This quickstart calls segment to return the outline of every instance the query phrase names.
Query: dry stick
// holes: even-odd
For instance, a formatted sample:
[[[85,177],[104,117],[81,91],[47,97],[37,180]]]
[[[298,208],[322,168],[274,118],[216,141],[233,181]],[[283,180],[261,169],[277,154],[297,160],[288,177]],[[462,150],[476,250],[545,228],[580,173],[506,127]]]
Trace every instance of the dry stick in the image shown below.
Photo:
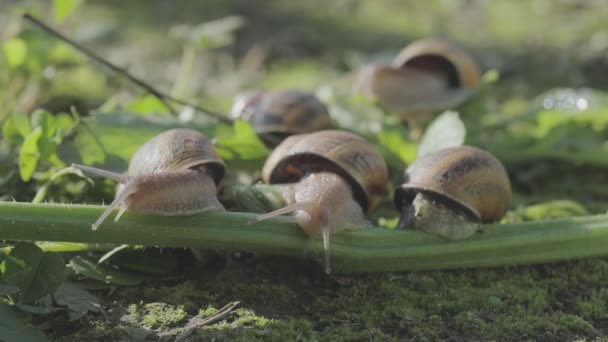
[[[189,106],[199,111],[217,119],[222,122],[230,124],[232,121],[223,115],[200,106],[181,99],[176,98],[170,95],[156,89],[144,81],[132,75],[125,69],[117,66],[85,47],[62,34],[28,13],[24,13],[23,18],[33,23],[46,32],[51,34],[56,37],[72,46],[86,55],[90,58],[100,63],[115,72],[123,76],[136,85],[144,89],[154,96],[158,98],[173,115],[177,115],[174,109],[167,101],[169,101],[183,105]]]
[[[196,321],[197,317],[195,317],[188,323],[189,327],[185,328],[187,329],[175,339],[175,342],[179,342],[184,340],[197,330],[200,327],[214,322],[224,317],[230,313],[240,302],[236,301],[228,304],[219,310],[213,315],[203,320],[197,320]]]

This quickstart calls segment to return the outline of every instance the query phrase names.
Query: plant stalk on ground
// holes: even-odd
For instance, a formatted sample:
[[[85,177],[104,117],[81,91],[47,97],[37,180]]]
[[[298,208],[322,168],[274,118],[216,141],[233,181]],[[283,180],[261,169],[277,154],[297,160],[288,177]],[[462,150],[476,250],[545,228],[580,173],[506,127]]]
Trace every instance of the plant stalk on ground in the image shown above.
[[[425,269],[441,269],[482,267],[538,263],[597,256],[608,256],[608,215],[597,215],[548,221],[483,226],[483,232],[465,240],[449,241],[418,231],[393,231],[379,228],[344,232],[331,237],[331,253],[332,267],[336,273],[398,271]],[[297,225],[277,219],[251,225],[247,222],[255,215],[244,213],[220,213],[175,217],[146,216],[126,213],[116,224],[109,220],[97,231],[92,231],[90,227],[105,208],[100,206],[16,203],[0,203],[0,240],[61,241],[69,242],[125,244],[239,250],[303,257],[311,257],[322,261],[323,250],[322,242],[308,237],[298,230]]]

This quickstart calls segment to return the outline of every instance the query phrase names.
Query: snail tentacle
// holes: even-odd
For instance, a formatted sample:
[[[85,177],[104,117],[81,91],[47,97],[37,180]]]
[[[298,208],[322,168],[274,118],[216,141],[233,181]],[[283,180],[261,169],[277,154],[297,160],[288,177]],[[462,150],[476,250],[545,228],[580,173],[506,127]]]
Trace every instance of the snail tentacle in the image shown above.
[[[74,163],[71,163],[71,167],[99,176],[109,178],[118,182],[122,184],[126,184],[130,181],[132,177],[125,175],[106,170],[101,169]]]

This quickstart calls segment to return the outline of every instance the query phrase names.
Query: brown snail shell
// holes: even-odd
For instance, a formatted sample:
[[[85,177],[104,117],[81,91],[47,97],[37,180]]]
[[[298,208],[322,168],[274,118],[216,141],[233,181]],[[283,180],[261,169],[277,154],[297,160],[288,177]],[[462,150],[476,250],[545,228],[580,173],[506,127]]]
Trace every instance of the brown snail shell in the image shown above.
[[[210,140],[200,132],[190,129],[173,129],[161,133],[150,139],[139,148],[132,157],[128,167],[127,175],[132,176],[162,172],[163,171],[183,169],[191,169],[203,166],[210,170],[216,185],[225,176],[225,164],[219,156]]]
[[[114,200],[93,226],[95,230],[115,208],[119,206],[120,210],[115,220],[119,218],[125,210],[141,213],[168,215],[184,215],[214,210],[225,210],[216,198],[216,187],[225,174],[225,166],[208,138],[199,132],[189,129],[173,129],[161,133],[147,141],[136,151],[131,160],[126,174],[119,174],[109,171],[82,165],[72,164],[72,166],[87,172],[116,180],[120,183]]]
[[[325,271],[330,274],[329,249],[330,234],[351,228],[359,228],[366,224],[365,212],[374,208],[387,187],[388,179],[387,167],[381,155],[364,139],[353,133],[335,130],[327,130],[313,133],[296,135],[287,138],[269,156],[262,170],[262,178],[266,183],[275,184],[281,191],[284,198],[289,205],[273,212],[257,216],[253,221],[255,222],[279,215],[293,213],[294,220],[307,235],[314,237],[322,237],[325,254]]]
[[[287,183],[296,182],[304,175],[315,172],[326,171],[335,173],[347,180],[352,187],[355,198],[365,211],[370,211],[375,207],[386,190],[388,181],[388,173],[386,164],[383,158],[372,145],[359,136],[350,132],[335,130],[327,130],[314,133],[291,136],[275,149],[268,158],[262,170],[262,180],[267,183]]]
[[[295,90],[277,90],[269,91],[255,90],[236,96],[231,113],[232,119],[242,119],[248,121],[260,137],[268,146],[273,147],[279,144],[285,137],[295,134],[308,133],[329,128],[331,127],[331,118],[325,105],[318,100],[314,94],[305,91]]]
[[[370,65],[362,68],[358,75],[357,86],[358,90],[369,98],[377,102],[388,111],[396,115],[413,126],[417,126],[417,121],[433,113],[454,107],[460,104],[472,95],[480,82],[480,73],[479,68],[473,58],[464,50],[453,43],[440,39],[433,38],[415,41],[403,49],[390,65]]]
[[[402,208],[410,203],[417,193],[423,193],[462,210],[477,222],[486,223],[498,221],[504,216],[511,202],[511,185],[506,171],[501,162],[488,152],[471,146],[463,146],[445,149],[425,155],[409,166],[405,172],[405,183],[399,186],[395,192],[395,203],[398,208]]]
[[[479,67],[471,55],[458,45],[446,40],[437,38],[429,38],[415,41],[404,48],[392,62],[393,68],[414,68],[439,74],[448,81],[447,83],[452,87],[462,87],[472,89],[477,87],[480,83],[481,73]]]

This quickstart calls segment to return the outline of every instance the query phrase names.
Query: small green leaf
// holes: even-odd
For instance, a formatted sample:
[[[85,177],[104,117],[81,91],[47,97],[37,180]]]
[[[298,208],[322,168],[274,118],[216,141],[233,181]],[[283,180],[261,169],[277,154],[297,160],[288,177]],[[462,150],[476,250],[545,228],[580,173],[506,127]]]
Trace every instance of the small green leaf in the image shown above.
[[[489,70],[483,74],[481,83],[485,85],[488,84],[492,84],[498,82],[500,78],[500,74],[498,70],[494,69]]]
[[[74,120],[71,115],[64,113],[60,113],[55,116],[55,126],[56,128],[59,132],[62,138],[74,125]]]
[[[56,128],[55,117],[46,111],[38,110],[32,114],[32,118],[31,119],[33,127],[38,127],[42,129],[42,133],[37,145],[39,150],[40,159],[51,163],[56,166],[64,166],[57,156],[56,152],[57,146],[57,140],[55,137]]]
[[[415,160],[416,156],[417,148],[415,144],[404,139],[399,130],[383,130],[378,133],[378,139],[381,145],[389,151],[399,157],[400,160],[407,164],[409,164]]]
[[[148,94],[138,98],[125,107],[130,112],[144,114],[164,113],[168,113],[168,110],[163,103],[157,97]]]
[[[222,136],[218,134],[215,136],[221,136],[215,140],[215,145],[219,155],[224,159],[228,161],[234,160],[243,161],[247,161],[250,165],[252,161],[262,161],[268,156],[269,152],[265,145],[263,143],[258,137],[256,133],[249,123],[241,120],[238,120],[234,122],[231,132]]]
[[[82,0],[54,0],[54,14],[56,23],[61,23],[67,17],[75,11],[84,1]]]
[[[85,60],[85,57],[77,50],[68,44],[63,42],[57,42],[54,46],[48,53],[49,63],[54,64],[54,63],[61,64],[59,63],[73,64],[77,64]]]
[[[16,37],[4,42],[3,47],[3,52],[7,63],[9,67],[16,68],[22,65],[25,61],[27,57],[27,46],[24,40],[20,38]]]
[[[466,129],[464,124],[460,118],[458,113],[453,111],[446,111],[437,117],[428,127],[423,136],[418,149],[418,157],[450,147],[461,146],[464,142],[466,135]]]
[[[23,144],[19,154],[19,163],[20,173],[21,179],[25,182],[29,181],[32,175],[35,170],[39,160],[40,156],[40,152],[38,146],[38,142],[42,134],[42,128],[38,127],[28,136],[26,138]]]
[[[49,188],[56,180],[61,178],[65,175],[70,174],[74,174],[88,181],[92,185],[94,184],[93,180],[85,175],[82,171],[71,167],[66,167],[56,172],[39,188],[31,202],[34,203],[41,203],[45,198]]]
[[[5,262],[6,266],[4,277],[9,284],[19,287],[22,292],[25,292],[32,282],[35,276],[35,270],[38,266],[43,253],[41,249],[35,245],[30,243],[21,243],[14,247],[10,254],[7,257]]]
[[[65,283],[52,295],[58,305],[65,306],[69,309],[69,320],[75,320],[84,316],[88,311],[97,312],[101,312],[102,309],[96,297],[87,291],[80,288],[70,283]]]
[[[26,137],[31,133],[32,129],[28,118],[25,114],[21,113],[12,113],[11,118],[15,127],[19,133],[24,139]]]
[[[133,286],[138,284],[147,279],[146,277],[120,271],[100,265],[90,260],[80,256],[76,256],[70,260],[69,264],[77,273],[87,277],[107,283],[126,286]]]
[[[65,264],[60,254],[51,252],[43,252],[37,245],[30,243],[20,243],[15,246],[6,260],[6,269],[4,273],[4,277],[7,283],[21,288],[21,294],[17,297],[17,301],[28,304],[33,303],[38,299],[50,294],[54,292],[63,282],[65,278]]]
[[[3,304],[0,304],[0,341],[26,341],[31,342],[48,341],[43,332],[36,328],[25,323],[21,318],[21,313],[15,307]]]
[[[8,117],[4,123],[2,127],[2,134],[5,139],[12,145],[21,145],[23,141],[23,138],[19,132],[12,117]]]
[[[41,127],[43,132],[43,136],[47,138],[51,138],[54,136],[56,129],[55,121],[55,117],[50,113],[42,110],[38,110],[32,113],[31,120],[33,127]]]

